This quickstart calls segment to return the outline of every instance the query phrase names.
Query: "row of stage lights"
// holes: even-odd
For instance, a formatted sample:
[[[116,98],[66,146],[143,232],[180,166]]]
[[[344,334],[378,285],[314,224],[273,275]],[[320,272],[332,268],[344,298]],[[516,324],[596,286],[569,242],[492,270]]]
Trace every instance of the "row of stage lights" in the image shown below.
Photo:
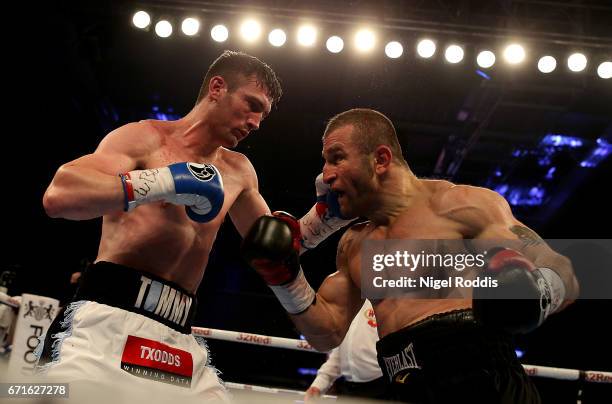
[[[354,42],[356,50],[363,53],[371,52],[376,46],[376,37],[373,31],[369,29],[361,29],[355,33]],[[239,32],[242,39],[247,42],[254,43],[261,38],[263,29],[260,23],[252,19],[247,19],[240,24]],[[518,65],[526,60],[526,49],[520,44],[514,43],[507,45],[503,51],[503,59],[510,65]],[[300,46],[311,47],[316,44],[317,36],[317,29],[311,25],[301,25],[297,31],[297,42]],[[587,57],[582,53],[577,52],[570,55],[567,59],[567,68],[573,72],[581,72],[585,70],[588,64]],[[446,47],[444,54],[446,61],[452,64],[460,63],[464,57],[464,50],[460,45],[451,44]],[[423,39],[418,42],[416,51],[421,58],[431,58],[436,52],[436,43],[431,39]],[[201,22],[195,17],[188,17],[181,22],[181,31],[188,36],[193,36],[199,34]],[[482,69],[488,69],[496,63],[496,54],[490,50],[483,49],[477,55],[476,62]],[[553,72],[557,67],[557,59],[550,55],[545,55],[538,60],[537,67],[540,72],[547,74]],[[275,28],[268,33],[268,42],[275,47],[280,47],[286,44],[287,34],[281,28]],[[148,29],[151,25],[151,17],[146,11],[138,11],[133,15],[132,22],[134,26],[140,29]],[[154,30],[159,37],[166,38],[172,35],[174,29],[170,21],[162,19],[155,23]],[[229,29],[224,25],[219,24],[212,27],[210,34],[212,39],[217,42],[225,42],[229,37]],[[403,55],[403,45],[397,41],[390,41],[385,46],[385,53],[387,57],[395,59]],[[344,48],[344,40],[338,36],[330,36],[326,42],[326,47],[330,53],[340,53]],[[612,77],[612,62],[607,60],[600,63],[597,69],[598,76],[606,80]]]

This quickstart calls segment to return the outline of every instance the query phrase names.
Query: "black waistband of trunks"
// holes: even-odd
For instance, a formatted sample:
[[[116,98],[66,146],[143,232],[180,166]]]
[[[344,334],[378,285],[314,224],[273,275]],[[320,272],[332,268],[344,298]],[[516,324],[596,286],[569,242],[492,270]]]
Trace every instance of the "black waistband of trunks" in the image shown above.
[[[520,366],[514,352],[513,341],[510,335],[483,326],[475,321],[472,310],[466,309],[436,314],[383,337],[377,343],[378,356],[390,357],[406,348],[406,344],[413,343],[415,353],[426,361],[428,365],[441,365],[450,358],[463,358],[471,363],[490,362],[509,363]]]
[[[84,272],[80,281],[80,285],[73,300],[89,300],[137,313],[159,322],[182,333],[190,334],[197,305],[196,296],[188,292],[178,285],[145,272],[139,271],[129,267],[109,262],[100,261],[92,265]]]

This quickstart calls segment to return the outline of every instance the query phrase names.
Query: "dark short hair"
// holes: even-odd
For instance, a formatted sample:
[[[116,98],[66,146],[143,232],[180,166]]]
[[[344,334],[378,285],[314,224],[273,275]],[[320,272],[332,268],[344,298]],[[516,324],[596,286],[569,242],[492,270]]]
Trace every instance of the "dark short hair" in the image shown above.
[[[360,108],[356,108],[341,113],[331,118],[327,125],[323,136],[323,140],[332,132],[345,126],[352,126],[353,130],[351,137],[352,141],[356,144],[360,152],[366,155],[372,154],[379,145],[385,145],[389,147],[393,154],[393,160],[402,165],[407,167],[395,129],[390,119],[380,112],[370,109]]]
[[[258,84],[265,87],[273,105],[277,103],[282,95],[282,90],[281,85],[277,76],[270,66],[253,56],[240,52],[225,50],[210,66],[205,76],[197,99],[196,104],[200,102],[208,93],[208,89],[211,78],[215,76],[222,76],[227,83],[229,91],[233,91],[243,83],[245,78],[254,76]]]

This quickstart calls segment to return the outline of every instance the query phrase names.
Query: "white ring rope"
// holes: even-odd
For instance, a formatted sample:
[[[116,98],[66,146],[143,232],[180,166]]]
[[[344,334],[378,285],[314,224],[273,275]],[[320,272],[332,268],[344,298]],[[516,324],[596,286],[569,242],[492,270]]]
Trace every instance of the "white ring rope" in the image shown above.
[[[293,339],[233,331],[207,328],[201,327],[192,327],[192,334],[206,338],[265,346],[295,350],[317,352],[306,340]],[[587,382],[602,383],[612,383],[612,372],[600,371],[585,371],[579,370],[523,364],[527,374],[531,376],[563,380],[573,381],[582,379]],[[0,291],[0,303],[16,308],[20,308],[19,300]]]
[[[195,335],[213,339],[280,348],[305,351],[318,352],[304,340],[293,339],[232,331],[198,327],[192,327],[192,333]],[[588,371],[523,364],[527,374],[531,376],[573,381],[581,379],[587,382],[604,383],[612,383],[612,372],[598,371]]]
[[[318,352],[305,340],[292,339],[280,337],[275,337],[255,334],[199,327],[192,327],[192,332],[194,335],[213,339],[243,343],[295,350]]]
[[[0,292],[0,304],[4,304],[17,309],[20,307],[20,303],[17,297],[12,297],[3,292]]]
[[[261,386],[229,382],[225,381],[224,385],[230,389],[251,391],[268,393],[273,394],[283,394],[281,393],[294,394],[299,395],[303,397],[306,392],[302,391],[288,389],[267,387]],[[331,395],[323,395],[320,398],[337,400],[337,396]]]

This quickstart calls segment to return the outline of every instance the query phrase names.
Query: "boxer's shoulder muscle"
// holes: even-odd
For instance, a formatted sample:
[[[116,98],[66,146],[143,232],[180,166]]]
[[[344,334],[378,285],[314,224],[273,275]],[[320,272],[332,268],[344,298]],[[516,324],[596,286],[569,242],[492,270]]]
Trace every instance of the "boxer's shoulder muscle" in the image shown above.
[[[229,167],[233,169],[240,170],[244,169],[255,172],[253,166],[249,159],[242,153],[227,149],[228,148],[220,147],[220,157]]]
[[[163,146],[165,142],[163,135],[156,126],[149,121],[139,121],[141,122],[130,123],[122,126],[109,133],[100,143],[96,151],[97,153],[124,154],[139,159],[144,160],[149,155]]]
[[[338,243],[337,254],[337,263],[346,263],[351,255],[356,251],[358,252],[361,241],[365,238],[368,232],[368,228],[370,223],[369,221],[359,222],[352,225],[345,232]]]
[[[467,236],[475,236],[478,232],[486,227],[490,224],[504,222],[513,217],[509,205],[503,197],[494,191],[480,187],[464,185],[453,185],[436,193],[432,199],[432,207],[437,214],[459,223],[463,226]]]

